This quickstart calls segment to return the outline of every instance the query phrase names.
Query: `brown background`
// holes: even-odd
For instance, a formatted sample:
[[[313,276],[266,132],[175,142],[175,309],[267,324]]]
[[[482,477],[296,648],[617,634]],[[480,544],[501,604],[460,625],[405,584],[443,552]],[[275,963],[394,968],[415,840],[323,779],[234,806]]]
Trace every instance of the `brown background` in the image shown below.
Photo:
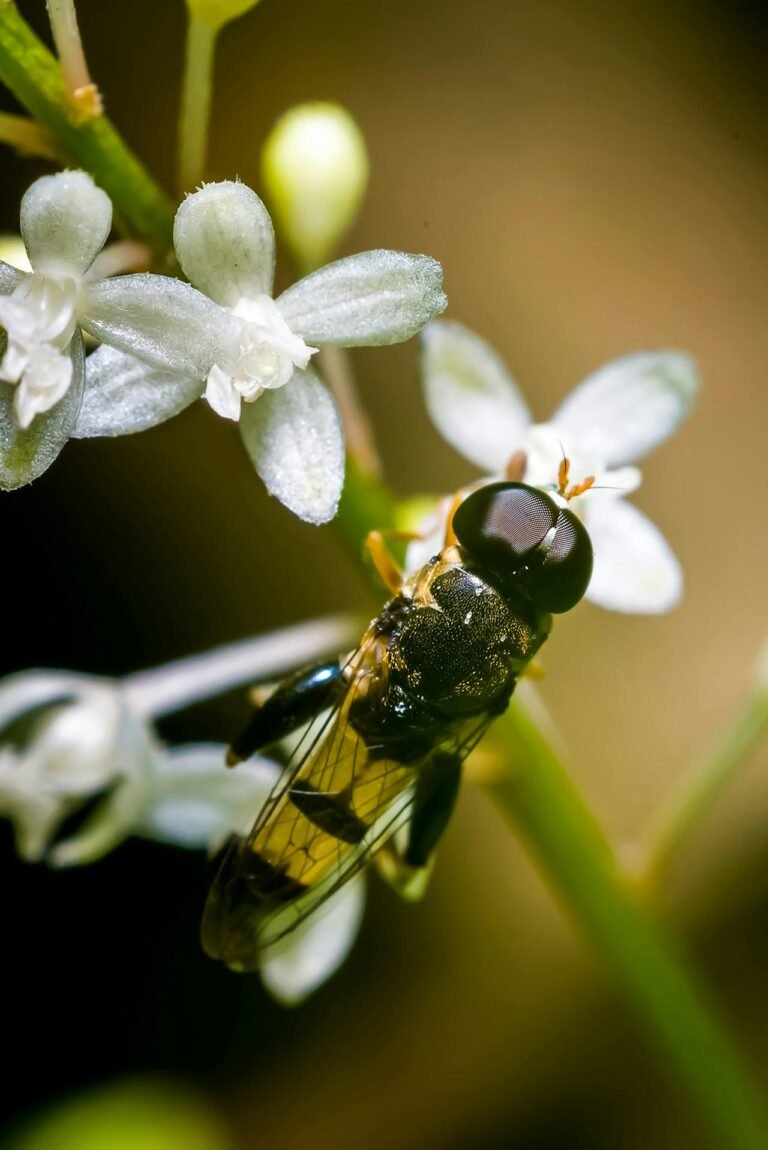
[[[697,358],[705,384],[698,409],[680,434],[647,461],[637,503],[662,527],[685,567],[687,596],[675,614],[659,619],[620,617],[586,606],[559,622],[546,654],[545,696],[572,745],[579,782],[615,840],[632,840],[673,779],[735,709],[766,631],[765,463],[767,418],[768,148],[764,31],[750,8],[737,5],[585,2],[268,0],[222,36],[209,176],[240,177],[259,189],[259,144],[280,111],[306,98],[334,98],[349,106],[367,134],[373,171],[370,195],[347,250],[384,246],[431,253],[444,263],[450,311],[496,344],[542,419],[585,374],[617,355],[644,347],[683,347]],[[27,1080],[35,1052],[20,1039],[20,1109],[117,1073],[158,1071],[193,1077],[222,1105],[242,1146],[391,1147],[668,1147],[701,1143],[622,1013],[599,965],[580,943],[483,795],[467,792],[445,844],[428,902],[414,911],[377,890],[360,946],[346,971],[301,1013],[282,1014],[268,1004],[256,985],[211,969],[196,953],[194,920],[202,893],[202,865],[135,845],[86,875],[55,877],[13,869],[13,925],[45,951],[9,956],[8,977],[35,983],[40,1011],[62,1031],[96,1027],[90,1055]],[[166,427],[132,440],[75,444],[32,490],[0,498],[7,612],[25,624],[4,646],[4,666],[63,665],[116,673],[324,611],[369,606],[363,582],[329,530],[306,528],[268,500],[245,460],[236,431],[200,404]],[[764,753],[735,783],[686,851],[668,899],[767,1079],[766,960],[768,956],[768,759]],[[78,0],[83,34],[110,113],[147,161],[170,183],[183,25],[181,2],[136,0],[131,5]],[[430,427],[420,395],[416,345],[354,355],[390,478],[400,494],[454,488],[471,473]],[[4,152],[1,223],[13,229],[19,196],[38,167]],[[173,738],[224,736],[238,701],[170,726]],[[63,929],[51,967],[51,921]]]

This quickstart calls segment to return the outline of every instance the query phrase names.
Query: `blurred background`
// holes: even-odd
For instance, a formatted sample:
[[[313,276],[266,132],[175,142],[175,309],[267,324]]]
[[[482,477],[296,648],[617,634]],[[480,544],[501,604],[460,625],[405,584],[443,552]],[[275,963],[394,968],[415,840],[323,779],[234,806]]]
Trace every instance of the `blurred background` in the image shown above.
[[[365,131],[372,162],[371,191],[347,251],[383,246],[429,253],[444,262],[450,312],[498,347],[542,420],[580,379],[611,358],[639,348],[682,347],[698,359],[705,387],[697,410],[682,432],[647,461],[637,503],[659,524],[684,564],[687,595],[678,611],[660,619],[614,616],[587,605],[560,621],[546,649],[544,696],[568,738],[579,783],[613,839],[630,842],[691,757],[711,740],[742,697],[766,627],[765,455],[768,448],[768,86],[765,31],[758,5],[479,0],[473,4],[404,0],[267,0],[221,37],[209,176],[259,184],[260,143],[280,112],[301,100],[336,99],[348,107]],[[374,884],[360,942],[343,971],[302,1008],[285,1012],[270,1002],[255,979],[233,975],[203,957],[196,938],[208,871],[204,858],[134,841],[94,867],[60,875],[17,863],[6,827],[0,828],[5,905],[4,986],[23,1009],[4,1041],[9,1062],[0,1104],[6,1136],[51,1104],[126,1080],[162,1084],[208,1109],[212,1150],[280,1146],[542,1150],[700,1146],[705,1140],[640,1039],[603,971],[571,927],[484,794],[467,789],[444,844],[427,902],[411,908]],[[329,530],[304,526],[267,497],[247,462],[235,429],[199,403],[171,423],[134,439],[73,443],[33,488],[0,497],[6,615],[0,671],[43,665],[116,675],[326,611],[376,608],[360,573]],[[685,851],[663,909],[679,925],[759,1072],[768,1080],[768,750],[738,778]],[[129,6],[77,0],[85,47],[111,116],[150,166],[171,186],[185,16],[181,0],[134,0]],[[354,355],[390,480],[400,495],[453,489],[474,474],[431,429],[420,393],[417,344]],[[163,725],[170,740],[227,739],[244,711],[240,693]],[[19,198],[41,165],[2,152],[0,229],[16,230]],[[21,10],[45,32],[43,0],[22,0]]]

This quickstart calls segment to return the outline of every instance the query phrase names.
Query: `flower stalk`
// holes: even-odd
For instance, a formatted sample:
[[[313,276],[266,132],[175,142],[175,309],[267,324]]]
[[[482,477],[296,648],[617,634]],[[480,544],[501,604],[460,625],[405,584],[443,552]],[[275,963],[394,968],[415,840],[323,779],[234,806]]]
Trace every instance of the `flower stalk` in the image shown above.
[[[97,184],[110,195],[123,230],[148,243],[159,257],[165,257],[172,245],[173,206],[163,191],[128,147],[106,116],[102,114],[83,122],[81,109],[69,90],[58,62],[28,26],[11,0],[1,0],[0,5],[0,79],[39,123],[49,130],[69,159],[92,174]]]
[[[514,699],[508,712],[496,725],[511,765],[488,789],[501,811],[521,835],[547,883],[610,968],[641,1025],[720,1144],[730,1150],[756,1150],[763,1145],[768,1122],[762,1100],[707,995],[669,937],[650,916],[621,875],[612,850],[547,738],[518,698]]]
[[[235,642],[212,650],[127,676],[122,682],[123,693],[133,712],[145,718],[156,719],[186,708],[254,680],[277,677],[315,659],[351,646],[360,635],[360,622],[351,616],[337,615],[294,625],[263,635]]]
[[[190,12],[188,21],[180,119],[179,125],[178,174],[178,190],[180,195],[194,190],[203,179],[205,171],[213,87],[214,54],[220,26],[206,21],[194,12]]]
[[[663,801],[654,816],[638,850],[631,857],[633,878],[651,891],[662,884],[685,844],[713,806],[716,800],[768,735],[768,698],[765,693],[758,690],[745,699],[710,751],[686,773]]]
[[[92,81],[88,68],[78,24],[74,0],[46,0],[53,37],[60,62],[63,76],[73,99],[79,108],[82,120],[88,120],[103,113],[103,105],[98,88]]]

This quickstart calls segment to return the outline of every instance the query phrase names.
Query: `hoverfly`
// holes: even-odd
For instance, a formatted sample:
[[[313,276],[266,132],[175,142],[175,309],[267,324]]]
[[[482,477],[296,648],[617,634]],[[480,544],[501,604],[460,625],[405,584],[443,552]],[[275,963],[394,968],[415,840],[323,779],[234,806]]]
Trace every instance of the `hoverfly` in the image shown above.
[[[403,882],[426,866],[451,812],[464,759],[507,706],[518,679],[550,632],[553,614],[568,611],[584,596],[592,572],[592,548],[586,529],[565,503],[521,482],[505,481],[482,486],[454,505],[443,550],[403,582],[379,535],[370,542],[371,556],[394,593],[350,657],[299,672],[277,687],[230,749],[230,762],[237,762],[309,723],[308,732],[247,835],[230,840],[208,899],[201,931],[206,952],[239,970],[254,970],[265,953],[378,854]],[[563,462],[559,491],[566,497],[585,486],[567,490],[567,460]]]

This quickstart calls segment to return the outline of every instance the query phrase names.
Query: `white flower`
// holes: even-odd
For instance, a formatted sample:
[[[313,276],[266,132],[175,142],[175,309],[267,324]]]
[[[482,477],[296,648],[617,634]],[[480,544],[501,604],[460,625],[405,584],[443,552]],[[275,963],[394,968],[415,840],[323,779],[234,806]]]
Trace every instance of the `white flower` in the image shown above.
[[[8,818],[14,826],[18,854],[29,861],[44,860],[55,866],[83,865],[102,856],[132,834],[152,838],[188,848],[216,849],[230,832],[244,830],[244,823],[254,818],[280,771],[269,759],[254,759],[234,773],[224,766],[224,746],[192,746],[169,749],[159,743],[146,719],[133,708],[130,694],[116,681],[71,673],[32,671],[9,676],[0,685],[0,816]],[[65,819],[88,801],[99,800],[81,826],[64,840],[58,836]]]
[[[390,251],[373,251],[342,259],[309,275],[272,300],[275,255],[273,225],[260,198],[244,184],[228,181],[207,185],[187,198],[178,209],[174,233],[177,258],[194,289],[156,276],[125,276],[89,286],[87,331],[128,355],[102,348],[88,360],[88,389],[75,435],[82,437],[128,434],[164,421],[205,391],[209,404],[228,418],[239,419],[242,438],[256,469],[271,493],[303,519],[323,523],[335,515],[344,474],[343,438],[334,402],[308,361],[322,344],[352,346],[393,344],[410,338],[446,306],[440,265],[429,257]],[[137,368],[132,355],[152,366]],[[138,300],[137,281],[142,283],[143,297]]]
[[[19,856],[29,862],[44,861],[57,868],[94,862],[133,835],[188,849],[217,850],[231,833],[247,834],[282,771],[271,759],[255,755],[234,770],[225,767],[226,747],[215,744],[193,744],[167,749],[156,739],[148,714],[164,714],[252,676],[283,671],[297,659],[314,657],[348,636],[349,621],[329,620],[295,627],[131,676],[121,682],[68,672],[30,671],[11,675],[0,683],[0,817],[11,821]],[[297,1004],[324,982],[344,962],[359,929],[365,897],[363,877],[346,884],[300,926],[266,953],[260,970],[267,990],[282,1003]],[[64,822],[88,803],[89,811],[67,838],[62,836]]]
[[[449,443],[495,480],[517,453],[525,453],[525,481],[563,497],[586,524],[594,547],[594,572],[585,598],[607,609],[637,613],[659,613],[673,608],[682,594],[682,574],[678,563],[660,532],[641,512],[621,499],[641,485],[640,471],[631,465],[672,434],[690,410],[699,387],[693,360],[679,351],[642,352],[628,355],[606,365],[579,385],[545,424],[534,424],[525,401],[501,360],[487,343],[458,323],[441,321],[428,325],[423,338],[423,376],[426,400],[432,420]],[[409,547],[408,566],[414,568],[442,546],[447,502],[426,540]],[[561,471],[565,457],[570,465]]]

